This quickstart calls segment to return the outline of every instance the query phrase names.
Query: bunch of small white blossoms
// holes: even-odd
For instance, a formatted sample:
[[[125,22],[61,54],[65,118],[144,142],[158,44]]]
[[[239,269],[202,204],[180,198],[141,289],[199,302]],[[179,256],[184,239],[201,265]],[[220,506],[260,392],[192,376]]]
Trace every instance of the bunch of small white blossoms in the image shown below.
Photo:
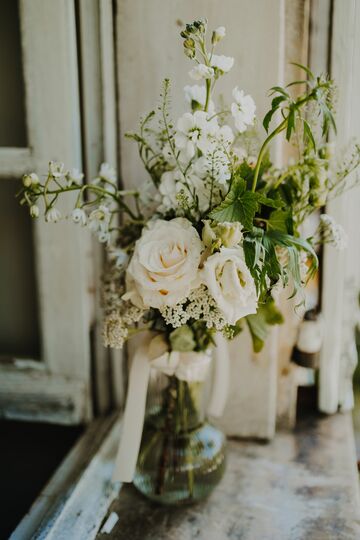
[[[207,36],[207,21],[200,20],[187,25],[181,33],[185,55],[194,64],[188,73],[197,84],[185,86],[185,101],[191,109],[174,122],[170,117],[170,81],[164,81],[160,104],[141,121],[139,132],[126,135],[136,142],[148,179],[138,192],[119,189],[115,170],[106,164],[102,164],[98,177],[86,184],[79,170],[66,171],[62,164],[51,163],[44,182],[34,173],[25,176],[20,194],[21,202],[28,206],[33,217],[38,217],[43,210],[46,221],[57,221],[62,218],[58,205],[60,196],[68,193],[74,209],[66,216],[79,225],[90,229],[107,248],[108,261],[103,282],[104,344],[113,347],[121,347],[130,336],[145,329],[161,333],[170,350],[204,351],[214,344],[215,333],[220,332],[230,340],[247,324],[257,352],[263,346],[269,325],[283,322],[272,296],[273,288],[292,284],[296,295],[317,270],[316,249],[321,242],[342,243],[340,231],[329,218],[322,217],[319,232],[314,238],[302,239],[300,226],[309,214],[325,205],[330,196],[342,191],[347,187],[346,177],[360,164],[360,150],[357,146],[351,161],[336,172],[331,172],[326,136],[335,125],[333,114],[333,82],[324,76],[315,77],[308,68],[300,66],[307,79],[272,89],[271,107],[263,121],[266,136],[260,146],[261,135],[254,130],[256,108],[252,97],[237,86],[231,91],[231,106],[217,106],[214,87],[234,66],[234,58],[214,53],[227,34],[224,27],[219,27]],[[298,148],[299,158],[280,169],[273,166],[269,154],[269,143],[282,132]],[[311,106],[322,135],[317,137],[311,121],[304,113]],[[307,89],[295,97],[290,94],[290,88],[299,84]]]

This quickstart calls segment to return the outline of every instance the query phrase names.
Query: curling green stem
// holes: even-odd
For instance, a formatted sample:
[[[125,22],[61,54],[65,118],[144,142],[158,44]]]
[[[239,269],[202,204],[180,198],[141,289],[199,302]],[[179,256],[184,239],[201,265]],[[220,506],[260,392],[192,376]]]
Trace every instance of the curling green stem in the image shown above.
[[[252,192],[256,191],[257,182],[262,161],[266,152],[268,146],[272,139],[286,128],[287,122],[286,118],[265,140],[261,147],[256,165],[252,186]]]

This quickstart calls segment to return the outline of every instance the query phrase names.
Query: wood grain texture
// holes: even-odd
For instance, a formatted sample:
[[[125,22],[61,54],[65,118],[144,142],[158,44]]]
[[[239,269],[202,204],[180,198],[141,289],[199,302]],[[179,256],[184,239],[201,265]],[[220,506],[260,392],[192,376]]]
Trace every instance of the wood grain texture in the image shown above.
[[[119,520],[110,534],[97,534],[97,540],[208,540],[355,540],[360,537],[360,519],[358,485],[351,417],[346,415],[338,415],[332,417],[308,420],[299,425],[294,434],[280,434],[268,445],[232,441],[228,442],[228,455],[227,470],[222,481],[207,501],[187,508],[174,508],[157,506],[147,501],[131,487],[124,487],[107,512],[117,512]]]

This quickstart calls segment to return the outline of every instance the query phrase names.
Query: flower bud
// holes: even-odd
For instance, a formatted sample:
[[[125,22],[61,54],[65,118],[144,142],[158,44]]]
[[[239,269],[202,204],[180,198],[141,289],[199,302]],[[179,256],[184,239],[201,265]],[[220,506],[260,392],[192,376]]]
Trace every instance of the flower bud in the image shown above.
[[[195,56],[195,51],[196,50],[192,49],[185,48],[184,51],[185,55],[191,59],[193,59]]]
[[[190,327],[185,325],[178,328],[171,332],[169,337],[172,351],[190,352],[194,350],[196,344],[193,333]]]
[[[183,44],[185,48],[190,49],[194,49],[195,47],[195,43],[193,39],[189,38],[190,39],[186,39]]]
[[[215,232],[211,226],[209,220],[204,220],[204,226],[202,232],[202,238],[203,242],[206,247],[210,247],[215,240],[216,242],[216,236]]]
[[[30,215],[32,218],[36,218],[39,217],[39,212],[40,214],[39,207],[36,205],[32,205],[30,208]]]
[[[219,27],[213,31],[211,41],[213,45],[217,44],[219,42],[225,37],[226,33],[225,27],[221,26]]]
[[[23,183],[24,187],[29,188],[30,188],[32,184],[32,180],[30,175],[24,175],[23,178]]]
[[[231,223],[226,222],[222,223],[219,223],[216,228],[217,235],[221,240],[222,245],[228,248],[236,247],[241,241],[243,237],[242,232],[242,227],[240,223],[236,222]]]

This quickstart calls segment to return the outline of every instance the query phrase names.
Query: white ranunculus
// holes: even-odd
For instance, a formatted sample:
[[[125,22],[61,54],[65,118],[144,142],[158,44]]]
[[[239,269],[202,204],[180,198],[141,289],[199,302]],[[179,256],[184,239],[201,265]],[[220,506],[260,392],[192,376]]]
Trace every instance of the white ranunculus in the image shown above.
[[[234,64],[234,58],[223,55],[212,55],[211,60],[211,65],[212,67],[217,69],[222,72],[225,73],[229,72],[232,68]]]
[[[188,103],[193,107],[193,101],[199,105],[203,108],[205,107],[206,97],[206,90],[205,86],[195,85],[188,85],[184,87],[185,98]],[[209,115],[214,114],[215,110],[214,104],[212,100],[209,101],[208,108]]]
[[[209,67],[204,64],[198,64],[192,68],[189,73],[190,77],[194,80],[211,79],[214,75],[214,69],[211,67]]]
[[[220,251],[209,257],[204,264],[202,275],[204,282],[215,300],[224,317],[229,324],[235,324],[239,319],[248,315],[256,313],[258,304],[255,283],[245,262],[242,248],[227,248],[223,247]]]
[[[255,117],[256,106],[253,98],[249,95],[245,95],[243,90],[239,90],[237,86],[233,91],[232,94],[235,101],[231,106],[232,115],[234,119],[235,125],[240,133],[246,131],[248,125],[253,125]]]
[[[133,299],[138,294],[141,298],[145,306],[157,308],[167,305],[174,305],[187,297],[192,288],[198,286],[198,271],[203,245],[196,230],[186,218],[176,218],[168,222],[160,219],[152,221],[144,231],[140,239],[136,242],[135,249],[127,270],[127,280],[128,284],[126,298]]]

